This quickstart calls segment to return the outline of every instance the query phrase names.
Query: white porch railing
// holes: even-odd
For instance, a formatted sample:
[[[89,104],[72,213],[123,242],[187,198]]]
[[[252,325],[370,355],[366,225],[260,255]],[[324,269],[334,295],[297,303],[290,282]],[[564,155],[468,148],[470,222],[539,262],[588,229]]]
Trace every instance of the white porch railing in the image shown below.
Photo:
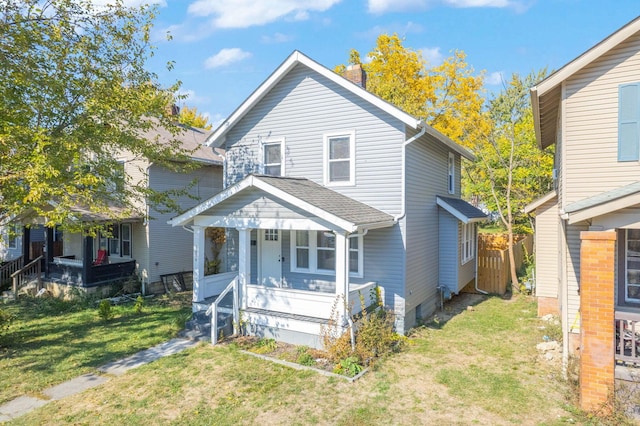
[[[233,323],[234,333],[237,334],[239,325],[239,312],[238,289],[238,279],[234,278],[220,294],[214,302],[210,306],[206,312],[207,315],[211,315],[211,342],[213,346],[217,343],[218,335],[218,313],[227,313],[233,315]],[[232,308],[223,307],[219,306],[230,291],[232,291]]]
[[[216,296],[222,293],[237,276],[237,272],[228,272],[205,276],[202,283],[202,287],[199,292],[199,299],[193,301],[197,302],[205,299]]]
[[[247,307],[311,317],[329,319],[336,299],[336,294],[286,288],[266,287],[252,284],[247,286]],[[349,299],[352,315],[359,313],[362,309],[360,298],[360,293],[364,298],[366,308],[375,302],[372,291],[376,286],[375,281],[364,284],[350,284]]]

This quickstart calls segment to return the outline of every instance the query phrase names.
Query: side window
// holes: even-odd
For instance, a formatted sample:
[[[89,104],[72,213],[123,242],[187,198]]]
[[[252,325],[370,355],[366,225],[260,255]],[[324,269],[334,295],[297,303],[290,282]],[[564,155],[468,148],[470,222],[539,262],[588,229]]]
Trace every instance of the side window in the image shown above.
[[[268,141],[263,144],[263,173],[267,175],[276,176],[284,176],[284,147],[283,149],[284,140],[277,141]]]
[[[447,181],[448,189],[448,193],[450,194],[454,194],[455,192],[455,157],[453,153],[449,153],[448,156],[448,183]]]
[[[7,233],[7,244],[8,248],[12,249],[16,249],[18,248],[18,244],[19,230],[18,226],[14,224],[12,224],[8,226]]]
[[[470,223],[466,224],[461,224],[461,244],[460,248],[461,258],[461,263],[462,265],[472,260],[475,256],[475,223]]]
[[[344,132],[346,133],[326,134],[324,137],[324,175],[325,185],[353,185],[355,181],[355,132]]]
[[[618,161],[639,161],[640,137],[640,83],[626,84],[619,87],[618,131]]]

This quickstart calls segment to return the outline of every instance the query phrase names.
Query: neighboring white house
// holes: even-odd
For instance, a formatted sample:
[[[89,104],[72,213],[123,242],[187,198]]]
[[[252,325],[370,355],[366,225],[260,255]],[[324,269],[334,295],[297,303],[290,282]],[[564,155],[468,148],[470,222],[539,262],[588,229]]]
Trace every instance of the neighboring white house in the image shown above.
[[[440,302],[439,288],[455,293],[474,281],[476,261],[476,223],[486,217],[482,212],[460,199],[460,159],[473,159],[471,153],[421,121],[367,91],[360,84],[366,83],[366,76],[358,66],[350,67],[351,82],[295,50],[208,139],[208,145],[225,149],[225,190],[172,220],[173,226],[188,227],[194,232],[194,311],[204,310],[227,285],[236,282],[243,321],[247,321],[251,333],[319,347],[318,336],[321,325],[326,324],[335,301],[345,299],[352,313],[360,310],[360,294],[369,302],[375,286],[382,290],[384,302],[395,314],[398,331],[407,330],[436,309]],[[205,234],[209,227],[224,227],[227,231],[226,274],[204,276]],[[347,319],[343,304],[337,304],[338,310]]]
[[[2,229],[3,242],[0,253],[8,260],[22,255],[25,264],[40,255],[44,255],[44,280],[54,292],[64,291],[65,286],[100,287],[135,271],[147,291],[152,287],[157,290],[162,289],[161,276],[181,272],[190,272],[192,267],[192,238],[182,230],[171,226],[166,223],[175,213],[153,211],[146,199],[141,199],[135,204],[138,212],[112,226],[110,236],[100,235],[94,238],[78,233],[63,232],[58,229],[42,227],[43,219],[25,212]],[[140,182],[157,191],[188,190],[189,194],[175,200],[183,211],[210,197],[222,189],[222,157],[203,144],[210,131],[186,127],[176,136],[164,129],[159,128],[146,135],[161,144],[177,138],[199,167],[188,172],[175,172],[146,160],[128,155],[118,157],[129,182]],[[78,207],[78,211],[86,221],[101,221],[105,218]],[[19,232],[9,233],[10,226]]]
[[[598,391],[583,391],[583,406],[589,408],[603,403],[589,395],[597,394],[606,400],[608,389],[613,387],[614,363],[637,362],[636,342],[625,338],[635,336],[631,331],[640,316],[640,19],[637,18],[551,75],[531,89],[536,135],[540,149],[555,145],[555,191],[526,207],[526,212],[536,212],[536,286],[541,314],[549,312],[558,313],[562,320],[565,358],[572,353],[581,356],[582,387],[593,385]]]

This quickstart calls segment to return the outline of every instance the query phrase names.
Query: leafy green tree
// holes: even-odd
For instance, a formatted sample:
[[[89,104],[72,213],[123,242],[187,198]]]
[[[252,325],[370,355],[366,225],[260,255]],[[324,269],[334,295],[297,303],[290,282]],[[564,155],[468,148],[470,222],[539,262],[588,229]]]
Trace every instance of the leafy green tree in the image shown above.
[[[513,249],[514,233],[530,232],[529,222],[522,211],[524,206],[553,188],[552,176],[553,152],[549,150],[541,151],[536,144],[532,110],[529,100],[529,88],[546,76],[546,69],[530,74],[523,79],[515,73],[502,91],[489,102],[489,111],[492,123],[492,129],[487,138],[476,144],[474,151],[478,160],[466,169],[468,176],[464,190],[467,196],[475,195],[480,197],[490,210],[498,212],[501,222],[507,231],[509,243],[512,283],[517,283]]]
[[[198,112],[196,107],[190,108],[186,105],[180,109],[179,118],[180,123],[188,126],[207,130],[211,130],[212,126],[208,121],[207,117]]]
[[[121,215],[128,215],[134,207],[135,200],[145,196],[159,208],[174,206],[168,196],[150,189],[142,182],[125,184],[125,177],[117,160],[118,155],[129,154],[175,170],[187,163],[187,156],[177,140],[161,144],[155,143],[155,130],[161,127],[178,133],[166,106],[172,104],[177,87],[161,88],[156,82],[158,76],[146,70],[145,63],[154,48],[148,43],[155,10],[152,6],[126,7],[121,1],[105,6],[96,7],[88,0],[5,0],[0,3],[0,143],[0,216],[9,216],[27,211],[46,217],[49,225],[60,224],[70,229],[77,229],[81,223],[74,207],[81,206],[115,219],[119,216],[110,206],[117,204]]]

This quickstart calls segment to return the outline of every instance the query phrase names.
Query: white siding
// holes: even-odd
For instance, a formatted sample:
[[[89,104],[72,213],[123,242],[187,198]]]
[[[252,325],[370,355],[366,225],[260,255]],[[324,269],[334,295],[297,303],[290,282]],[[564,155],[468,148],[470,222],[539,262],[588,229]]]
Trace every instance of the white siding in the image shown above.
[[[564,101],[565,138],[564,157],[565,188],[562,196],[564,205],[637,181],[640,174],[640,163],[636,161],[626,162],[618,162],[617,157],[618,125],[618,88],[621,83],[640,82],[640,34],[636,34],[567,80]]]
[[[553,198],[536,209],[535,226],[535,260],[536,296],[555,298],[559,297],[558,288],[559,283],[558,270],[559,248],[558,234],[559,232],[559,216],[557,204],[557,198]]]
[[[567,245],[566,252],[566,263],[567,297],[567,308],[568,328],[569,332],[578,333],[580,328],[580,321],[577,317],[579,312],[580,306],[579,281],[580,277],[580,249],[581,243],[580,236],[580,232],[588,230],[588,226],[585,222],[575,225],[565,225]]]
[[[184,271],[189,271],[193,269],[193,235],[183,229],[169,225],[166,221],[176,216],[176,212],[164,213],[150,211],[152,218],[147,225],[147,230],[137,225],[134,229],[134,240],[133,253],[140,266],[139,273],[148,277],[148,282],[155,282],[160,280],[160,275]],[[188,173],[178,173],[156,166],[151,166],[149,174],[149,181],[150,187],[157,191],[180,190],[188,186],[194,178],[198,181],[190,190],[190,195],[196,199],[185,196],[176,199],[183,211],[189,209],[219,192],[222,188],[222,172],[219,166],[204,166]]]

